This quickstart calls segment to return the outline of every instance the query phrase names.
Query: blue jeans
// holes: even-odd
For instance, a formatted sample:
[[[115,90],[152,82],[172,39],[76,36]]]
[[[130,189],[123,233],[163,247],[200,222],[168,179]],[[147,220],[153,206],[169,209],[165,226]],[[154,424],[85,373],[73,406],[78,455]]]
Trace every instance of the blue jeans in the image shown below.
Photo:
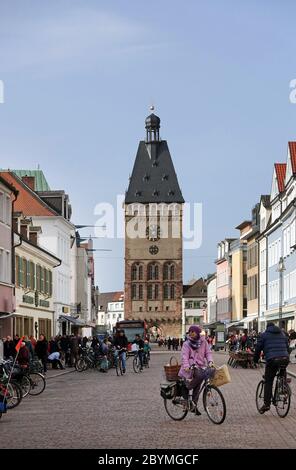
[[[122,368],[125,369],[126,369],[126,353],[125,351],[121,353],[120,354],[122,362]],[[118,360],[119,352],[120,351],[115,351],[115,356],[116,360]]]

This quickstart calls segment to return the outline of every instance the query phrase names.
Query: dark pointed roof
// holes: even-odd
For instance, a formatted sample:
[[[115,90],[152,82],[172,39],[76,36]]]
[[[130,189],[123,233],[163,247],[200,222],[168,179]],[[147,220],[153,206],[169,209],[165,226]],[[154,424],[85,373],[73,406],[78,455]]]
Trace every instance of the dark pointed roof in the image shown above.
[[[168,147],[167,142],[163,141],[148,143],[140,141],[137,154],[125,199],[125,204],[136,203],[184,203],[184,201],[178,182],[174,167]]]
[[[159,129],[160,125],[160,118],[153,113],[147,117],[145,121],[145,125],[146,129],[149,128],[155,129]]]

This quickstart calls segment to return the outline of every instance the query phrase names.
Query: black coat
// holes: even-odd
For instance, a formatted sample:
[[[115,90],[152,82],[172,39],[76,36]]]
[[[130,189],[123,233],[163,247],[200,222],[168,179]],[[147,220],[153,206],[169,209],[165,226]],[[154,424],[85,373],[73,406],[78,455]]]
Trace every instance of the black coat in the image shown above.
[[[38,340],[36,344],[35,351],[35,352],[39,359],[41,359],[47,356],[48,350],[48,342],[45,340]]]
[[[123,336],[116,336],[115,340],[114,341],[114,346],[122,348],[127,348],[128,344],[128,341],[126,336],[125,335]]]
[[[263,351],[266,361],[270,361],[272,359],[280,357],[289,357],[288,341],[287,338],[277,326],[273,325],[267,327],[266,331],[259,337],[256,347],[254,357],[254,361],[257,362],[259,361],[261,351]]]
[[[14,341],[12,340],[8,341],[5,341],[4,344],[4,358],[7,359],[10,357],[14,357],[16,353]]]

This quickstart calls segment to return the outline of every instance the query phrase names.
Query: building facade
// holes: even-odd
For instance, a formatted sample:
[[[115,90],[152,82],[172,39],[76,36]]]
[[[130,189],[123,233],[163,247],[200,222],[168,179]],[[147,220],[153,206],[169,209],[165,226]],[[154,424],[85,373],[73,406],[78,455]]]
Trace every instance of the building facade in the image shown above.
[[[15,310],[14,275],[14,252],[13,229],[12,218],[14,202],[18,195],[16,188],[4,179],[0,177],[0,338],[12,334],[13,330],[13,319],[12,314]]]
[[[134,166],[125,199],[125,319],[145,320],[150,328],[157,328],[162,336],[179,336],[181,332],[182,306],[182,295],[183,291],[182,274],[183,255],[182,250],[182,210],[184,201],[180,188],[166,141],[160,139],[159,133],[160,125],[160,119],[152,113],[146,120],[146,140],[140,142]]]
[[[38,245],[38,237],[41,231],[41,227],[34,227],[30,218],[23,219],[22,213],[16,213],[14,219],[15,238],[17,242],[15,250],[15,281],[16,307],[13,333],[20,336],[25,335],[32,335],[36,337],[43,333],[49,339],[53,334],[54,328],[53,281],[53,270],[60,264],[61,260],[54,256],[54,255]]]
[[[216,274],[212,274],[214,275],[209,276],[207,280],[207,321],[206,319],[208,325],[214,324],[217,320],[217,278]]]
[[[216,262],[217,291],[217,321],[222,322],[226,324],[230,323],[232,319],[232,286],[231,279],[232,275],[231,268],[232,270],[231,261],[231,243],[236,239],[228,238],[218,243],[218,256]]]
[[[200,325],[203,329],[203,327],[206,322],[207,292],[207,286],[205,281],[202,277],[190,285],[183,285],[182,312],[182,337],[184,337],[186,332],[191,325],[195,324]]]

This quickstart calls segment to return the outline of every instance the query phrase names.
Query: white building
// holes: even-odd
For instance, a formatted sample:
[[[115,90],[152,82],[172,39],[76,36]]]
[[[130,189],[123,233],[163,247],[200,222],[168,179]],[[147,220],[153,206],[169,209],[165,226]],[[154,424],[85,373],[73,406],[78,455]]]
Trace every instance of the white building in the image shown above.
[[[206,322],[207,293],[207,285],[202,277],[191,284],[183,286],[182,309],[182,338],[185,334],[190,325],[197,324],[202,327]]]
[[[98,294],[98,306],[97,321],[97,325],[101,327],[105,326],[107,331],[112,332],[115,325],[117,321],[124,320],[124,295],[123,291],[117,291],[115,292],[102,293]]]
[[[217,321],[217,278],[216,274],[214,274],[207,279],[207,317],[206,322],[207,324],[211,324]]]

